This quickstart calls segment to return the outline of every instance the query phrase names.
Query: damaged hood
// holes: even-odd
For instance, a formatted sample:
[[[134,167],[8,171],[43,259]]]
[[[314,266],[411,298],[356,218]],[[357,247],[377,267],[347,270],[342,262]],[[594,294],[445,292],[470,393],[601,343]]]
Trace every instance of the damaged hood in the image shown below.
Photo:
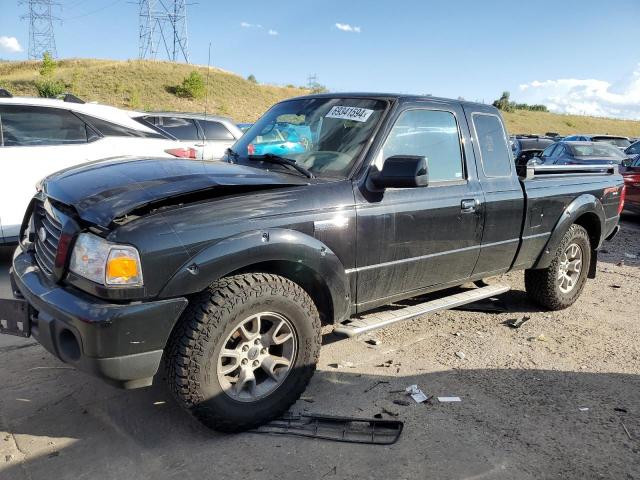
[[[197,195],[197,199],[276,188],[304,185],[309,183],[306,178],[246,166],[221,162],[207,162],[175,158],[121,158],[94,162],[60,171],[47,177],[43,182],[42,187],[47,196],[74,208],[83,220],[106,228],[115,220],[141,208],[177,204],[190,201]]]

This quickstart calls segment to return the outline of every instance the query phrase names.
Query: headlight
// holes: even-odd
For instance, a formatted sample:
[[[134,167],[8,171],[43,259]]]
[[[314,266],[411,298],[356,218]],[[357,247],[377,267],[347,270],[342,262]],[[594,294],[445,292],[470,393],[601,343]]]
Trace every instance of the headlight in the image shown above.
[[[78,236],[73,251],[70,263],[70,270],[76,274],[97,283],[104,285],[142,286],[143,282],[139,253],[134,247],[130,246],[111,243],[93,234],[83,233]]]

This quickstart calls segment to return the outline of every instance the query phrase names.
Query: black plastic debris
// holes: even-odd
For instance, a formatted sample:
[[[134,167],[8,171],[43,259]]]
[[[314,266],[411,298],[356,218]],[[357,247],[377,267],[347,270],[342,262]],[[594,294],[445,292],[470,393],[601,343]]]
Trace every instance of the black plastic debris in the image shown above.
[[[502,323],[505,325],[515,329],[520,328],[524,323],[528,321],[531,317],[527,316],[523,316],[519,318],[509,319]]]
[[[255,433],[262,433],[298,436],[342,442],[366,444],[389,445],[394,443],[398,440],[403,429],[403,422],[395,420],[355,418],[315,414],[303,414],[301,415],[288,415],[270,422],[251,431]]]

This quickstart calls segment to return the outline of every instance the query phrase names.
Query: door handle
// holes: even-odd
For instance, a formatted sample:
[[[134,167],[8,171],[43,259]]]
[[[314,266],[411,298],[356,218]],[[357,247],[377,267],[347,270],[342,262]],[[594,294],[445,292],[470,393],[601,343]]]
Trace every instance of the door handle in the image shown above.
[[[466,213],[472,213],[476,212],[477,209],[481,202],[477,199],[463,199],[461,202],[461,212]]]

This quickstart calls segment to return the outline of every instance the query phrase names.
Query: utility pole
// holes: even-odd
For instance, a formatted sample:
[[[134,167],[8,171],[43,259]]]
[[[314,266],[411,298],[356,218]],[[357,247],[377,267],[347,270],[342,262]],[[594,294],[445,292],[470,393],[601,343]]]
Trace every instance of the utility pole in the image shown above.
[[[186,0],[139,0],[139,58],[157,60],[159,51],[164,51],[168,59],[175,62],[181,58],[189,64]]]
[[[57,57],[57,52],[54,34],[53,20],[60,20],[52,15],[52,8],[59,6],[59,3],[51,0],[21,0],[19,3],[28,7],[28,13],[20,17],[29,20],[29,36],[28,59],[41,59],[44,53],[47,52],[53,57]]]

